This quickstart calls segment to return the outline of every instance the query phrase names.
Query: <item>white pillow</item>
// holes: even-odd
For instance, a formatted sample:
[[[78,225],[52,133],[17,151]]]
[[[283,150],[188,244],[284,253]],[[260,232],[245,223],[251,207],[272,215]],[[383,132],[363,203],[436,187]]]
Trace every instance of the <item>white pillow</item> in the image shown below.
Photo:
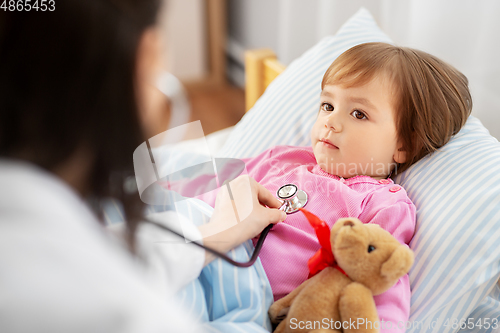
[[[416,261],[410,272],[412,292],[411,320],[420,321],[440,327],[439,332],[455,332],[454,328],[463,317],[468,326],[478,332],[500,332],[500,320],[488,330],[477,326],[478,318],[500,318],[500,289],[497,283],[500,275],[500,143],[488,132],[477,118],[470,117],[462,130],[446,145],[431,155],[427,156],[404,172],[396,177],[395,181],[404,187],[417,208],[417,229],[410,246],[416,253]]]
[[[500,331],[500,327],[495,331],[494,321],[500,318],[500,289],[497,283],[500,275],[500,144],[487,131],[477,118],[470,117],[465,127],[444,147],[414,165],[395,179],[404,187],[417,207],[417,224],[416,233],[411,245],[416,255],[416,261],[410,273],[412,292],[411,314],[407,332],[455,332],[460,329],[459,323],[462,318],[472,330],[466,332],[491,332]],[[324,73],[334,59],[344,51],[357,44],[377,41],[393,43],[380,29],[367,9],[361,9],[341,27],[335,36],[326,37],[290,65],[279,77],[275,79],[255,105],[236,126],[218,155],[237,158],[252,157],[275,145],[289,145],[306,146],[311,144],[310,134],[319,106],[321,82]],[[434,326],[427,330],[427,324]],[[473,318],[473,326],[468,319]],[[489,324],[484,324],[488,317]],[[483,324],[480,328],[477,321]],[[442,320],[433,324],[438,319]]]

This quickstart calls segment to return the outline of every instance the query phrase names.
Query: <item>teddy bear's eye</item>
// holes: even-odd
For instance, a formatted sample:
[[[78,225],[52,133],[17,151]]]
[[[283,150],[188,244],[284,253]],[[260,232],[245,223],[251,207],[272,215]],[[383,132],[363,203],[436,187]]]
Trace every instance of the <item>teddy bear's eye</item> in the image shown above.
[[[368,253],[369,253],[375,250],[376,249],[373,245],[369,245],[368,248]]]

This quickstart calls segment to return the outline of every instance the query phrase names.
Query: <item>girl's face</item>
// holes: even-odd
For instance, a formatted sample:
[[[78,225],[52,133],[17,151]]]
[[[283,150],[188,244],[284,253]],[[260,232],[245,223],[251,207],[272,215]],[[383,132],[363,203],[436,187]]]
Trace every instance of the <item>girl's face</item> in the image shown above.
[[[397,163],[404,163],[405,156],[404,152],[397,149],[401,147],[398,143],[395,120],[394,96],[389,82],[383,78],[378,77],[365,84],[360,86],[345,88],[339,85],[325,85],[321,95],[320,111],[311,133],[313,151],[317,162],[324,171],[344,178],[348,178],[358,175],[367,175],[377,179],[386,178]]]

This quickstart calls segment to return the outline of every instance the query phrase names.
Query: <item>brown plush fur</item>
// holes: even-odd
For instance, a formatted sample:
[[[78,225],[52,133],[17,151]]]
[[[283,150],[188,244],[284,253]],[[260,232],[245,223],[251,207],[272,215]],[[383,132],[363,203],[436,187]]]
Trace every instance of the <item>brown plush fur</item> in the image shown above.
[[[338,220],[331,229],[331,237],[332,251],[338,264],[346,273],[348,277],[335,268],[329,267],[304,282],[288,295],[277,301],[269,308],[269,316],[274,324],[280,323],[274,332],[379,332],[376,328],[370,329],[370,325],[363,324],[353,329],[356,325],[350,325],[346,323],[358,323],[358,319],[374,323],[379,321],[373,297],[384,292],[390,288],[404,275],[409,271],[414,259],[413,252],[407,247],[401,244],[389,233],[377,225],[371,224],[364,224],[355,218],[344,218]],[[335,330],[343,321],[345,329]],[[368,253],[369,245],[376,248]],[[300,321],[304,329],[298,328]]]

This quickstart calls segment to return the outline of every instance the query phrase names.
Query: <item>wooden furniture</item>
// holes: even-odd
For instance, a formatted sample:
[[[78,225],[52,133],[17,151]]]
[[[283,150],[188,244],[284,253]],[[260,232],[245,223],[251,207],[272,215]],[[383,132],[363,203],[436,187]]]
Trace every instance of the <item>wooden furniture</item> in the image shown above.
[[[226,55],[225,50],[226,46],[227,22],[226,15],[227,17],[227,5],[226,0],[208,0],[206,3],[208,27],[208,43],[209,65],[209,75],[207,81],[213,84],[222,84],[226,83]]]
[[[259,49],[255,50],[250,50],[245,52],[245,94],[246,112],[254,105],[258,98],[262,95],[269,84],[280,74],[284,71],[285,66],[278,61],[274,52],[269,49]]]

